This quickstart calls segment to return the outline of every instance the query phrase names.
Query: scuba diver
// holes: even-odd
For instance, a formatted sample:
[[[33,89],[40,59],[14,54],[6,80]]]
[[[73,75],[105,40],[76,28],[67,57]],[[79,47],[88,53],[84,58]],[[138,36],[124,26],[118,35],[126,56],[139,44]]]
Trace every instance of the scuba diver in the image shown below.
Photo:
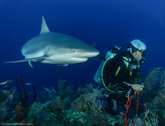
[[[140,74],[140,68],[145,59],[143,57],[146,53],[146,48],[145,44],[141,41],[137,39],[134,40],[128,45],[125,51],[121,51],[121,48],[117,47],[115,47],[108,51],[104,59],[100,65],[94,77],[94,79],[98,84],[103,83],[104,86],[108,92],[107,101],[108,107],[106,110],[110,113],[114,115],[118,114],[120,111],[119,103],[123,105],[120,106],[123,106],[125,105],[127,101],[126,95],[129,93],[132,95],[134,94],[134,91],[142,91],[143,89],[143,85],[138,82],[139,78],[141,77]]]

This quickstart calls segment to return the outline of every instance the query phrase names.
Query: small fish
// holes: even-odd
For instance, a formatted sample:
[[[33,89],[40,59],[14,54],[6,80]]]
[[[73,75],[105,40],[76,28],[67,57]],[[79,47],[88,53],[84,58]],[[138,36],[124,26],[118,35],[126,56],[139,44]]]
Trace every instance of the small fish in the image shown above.
[[[0,83],[0,87],[8,87],[6,86],[14,81],[12,80],[8,80]]]
[[[48,92],[53,91],[51,92],[56,92],[54,88],[53,87],[49,88],[44,87],[44,89]]]
[[[49,89],[45,87],[44,89],[45,89],[48,93]]]
[[[25,85],[30,86],[28,85],[32,85],[32,83],[25,83]]]

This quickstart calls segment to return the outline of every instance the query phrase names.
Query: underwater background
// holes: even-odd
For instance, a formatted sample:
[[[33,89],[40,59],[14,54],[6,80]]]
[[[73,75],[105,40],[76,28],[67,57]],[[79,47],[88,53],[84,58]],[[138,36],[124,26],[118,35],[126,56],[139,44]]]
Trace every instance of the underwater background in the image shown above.
[[[95,44],[95,48],[99,50],[101,54],[105,54],[107,50],[115,44],[119,46],[127,44],[134,39],[139,39],[146,44],[147,48],[146,62],[142,65],[141,72],[143,76],[147,75],[150,69],[159,67],[164,68],[165,66],[165,15],[165,0],[0,0],[0,73],[0,82],[7,80],[14,80],[14,82],[6,88],[9,89],[16,87],[17,91],[17,85],[15,81],[16,77],[19,77],[22,73],[25,82],[34,84],[37,91],[44,90],[44,87],[53,87],[57,88],[57,83],[60,78],[68,81],[65,83],[74,89],[76,89],[80,86],[91,83],[97,86],[97,83],[94,82],[93,77],[100,63],[100,62],[90,59],[86,62],[79,64],[75,64],[65,67],[54,65],[34,63],[34,69],[31,68],[28,63],[5,64],[2,62],[8,61],[24,59],[21,53],[22,46],[26,41],[40,33],[41,25],[41,17],[44,16],[50,31],[57,32],[70,35],[79,39],[91,45]],[[31,87],[27,87],[31,91]]]
[[[1,57],[0,59],[1,63],[0,67],[1,73],[1,81],[9,79],[13,79],[21,73],[23,73],[25,80],[36,85],[36,88],[46,85],[56,86],[55,84],[59,78],[66,79],[73,87],[75,86],[93,82],[93,77],[100,63],[100,62],[90,60],[84,63],[71,65],[64,67],[53,65],[35,63],[34,69],[31,69],[27,63],[8,64],[4,64],[1,62],[7,61],[24,59],[21,53],[21,49],[24,43],[31,38],[39,34],[41,26],[41,17],[44,16],[48,26],[51,31],[71,35],[89,44],[96,44],[95,48],[99,50],[101,54],[105,54],[107,50],[115,44],[120,46],[128,43],[132,40],[138,38],[146,44],[147,48],[146,62],[142,66],[141,72],[145,75],[151,68],[158,67],[165,67],[165,60],[164,56],[165,40],[164,33],[165,35],[165,1],[161,0],[102,0],[104,1],[98,0],[34,0],[36,1],[28,0],[0,0],[0,44],[1,42],[0,51]]]

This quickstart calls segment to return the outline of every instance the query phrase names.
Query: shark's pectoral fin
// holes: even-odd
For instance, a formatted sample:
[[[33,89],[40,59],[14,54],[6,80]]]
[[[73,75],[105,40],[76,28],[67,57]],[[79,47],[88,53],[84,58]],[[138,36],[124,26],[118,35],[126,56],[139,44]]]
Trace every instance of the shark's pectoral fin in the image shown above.
[[[29,60],[28,62],[31,68],[34,68],[32,61]]]
[[[44,56],[40,57],[28,58],[21,60],[11,61],[3,62],[6,63],[17,63],[31,61],[39,61],[39,62],[43,60],[49,56]]]
[[[41,57],[29,58],[21,60],[11,61],[3,62],[6,63],[17,63],[24,62],[28,62],[30,66],[30,67],[34,68],[33,67],[32,61],[41,62],[46,58],[49,56],[43,56]]]
[[[26,62],[30,60],[28,59],[25,59],[21,60],[12,61],[2,62],[4,63],[15,63]]]
[[[68,66],[68,64],[57,64],[57,66]]]

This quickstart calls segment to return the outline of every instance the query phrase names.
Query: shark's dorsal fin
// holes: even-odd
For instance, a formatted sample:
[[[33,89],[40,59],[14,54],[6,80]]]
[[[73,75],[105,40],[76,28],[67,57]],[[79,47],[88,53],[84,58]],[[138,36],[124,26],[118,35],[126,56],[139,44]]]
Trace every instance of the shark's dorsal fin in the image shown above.
[[[50,32],[48,27],[47,26],[46,22],[43,16],[42,17],[42,21],[41,30],[40,34],[41,34],[45,33]]]

